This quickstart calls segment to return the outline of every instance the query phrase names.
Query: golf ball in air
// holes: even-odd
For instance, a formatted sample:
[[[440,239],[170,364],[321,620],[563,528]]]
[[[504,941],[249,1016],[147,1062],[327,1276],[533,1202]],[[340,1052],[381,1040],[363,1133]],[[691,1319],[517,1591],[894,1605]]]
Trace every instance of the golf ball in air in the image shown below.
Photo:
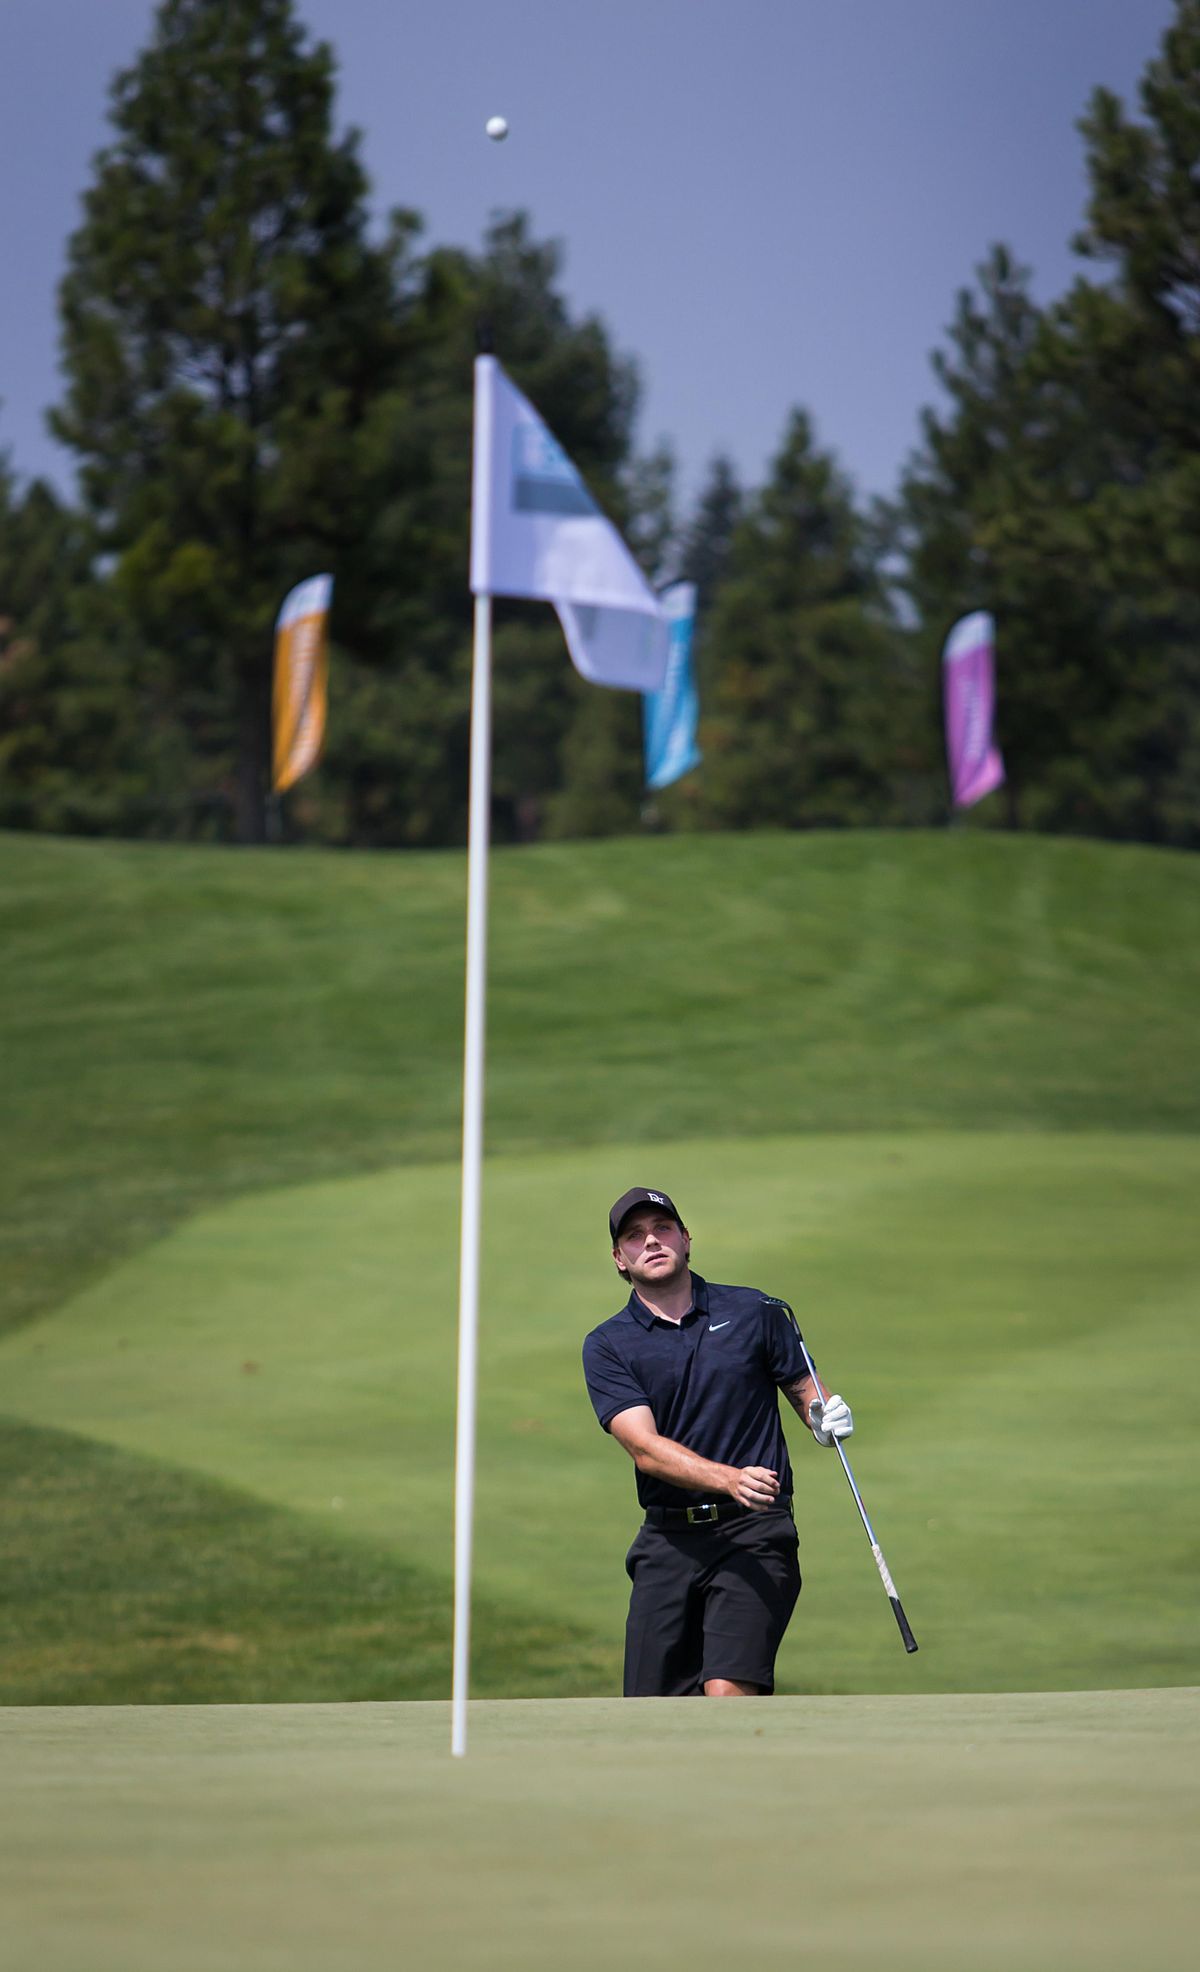
[[[508,122],[503,116],[496,115],[489,118],[486,124],[486,135],[495,142],[503,141],[508,135]]]

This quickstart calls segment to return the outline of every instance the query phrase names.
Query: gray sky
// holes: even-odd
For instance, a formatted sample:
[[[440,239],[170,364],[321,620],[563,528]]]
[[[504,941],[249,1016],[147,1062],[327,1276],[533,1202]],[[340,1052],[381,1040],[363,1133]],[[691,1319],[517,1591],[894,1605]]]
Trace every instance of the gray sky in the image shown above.
[[[1086,191],[1076,118],[1099,82],[1131,99],[1172,11],[1170,0],[301,0],[301,15],[340,57],[339,126],[357,124],[378,207],[413,205],[425,215],[429,242],[477,245],[490,208],[527,207],[536,237],[557,237],[566,249],[564,288],[574,309],[601,312],[619,349],[637,358],[645,388],[638,442],[671,441],[689,494],[715,450],[727,449],[746,483],[760,480],[792,404],[803,404],[862,492],[890,492],[934,388],[927,360],[950,318],[956,293],[993,240],[1005,240],[1033,270],[1040,299],[1062,291],[1077,265],[1069,249]],[[153,0],[0,0],[0,265],[0,440],[19,471],[69,481],[70,463],[45,435],[42,412],[57,395],[55,290],[94,152],[104,140],[108,81],[148,38]],[[490,144],[482,125],[496,111],[511,121],[507,143]]]

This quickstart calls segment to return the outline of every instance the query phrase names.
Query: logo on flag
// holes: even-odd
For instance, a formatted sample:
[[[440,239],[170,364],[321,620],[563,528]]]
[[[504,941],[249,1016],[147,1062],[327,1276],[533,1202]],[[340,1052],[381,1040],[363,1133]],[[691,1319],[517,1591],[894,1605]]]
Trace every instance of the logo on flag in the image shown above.
[[[519,424],[513,434],[512,506],[516,511],[561,514],[593,515],[599,512],[580,475],[551,433],[542,425]]]
[[[992,615],[979,610],[963,617],[953,626],[943,649],[943,681],[946,745],[952,801],[957,808],[973,805],[1005,781],[1003,760],[993,741],[995,629]]]
[[[574,465],[535,411],[491,356],[476,361],[476,406],[472,498],[471,588],[477,596],[502,595],[549,601],[558,611],[572,660],[580,674],[597,684],[643,691],[662,685],[667,655],[667,622],[659,601],[616,528],[599,509]]]

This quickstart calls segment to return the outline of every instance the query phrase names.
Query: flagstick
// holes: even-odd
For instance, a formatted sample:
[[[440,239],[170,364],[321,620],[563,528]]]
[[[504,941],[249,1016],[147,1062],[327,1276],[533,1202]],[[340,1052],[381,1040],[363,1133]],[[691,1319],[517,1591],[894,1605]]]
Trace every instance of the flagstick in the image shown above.
[[[455,1593],[452,1702],[452,1755],[460,1757],[466,1753],[475,1450],[486,989],[488,855],[490,807],[491,651],[491,596],[480,595],[475,598],[475,631],[472,683],[468,847],[468,886],[458,1373],[455,1497]]]

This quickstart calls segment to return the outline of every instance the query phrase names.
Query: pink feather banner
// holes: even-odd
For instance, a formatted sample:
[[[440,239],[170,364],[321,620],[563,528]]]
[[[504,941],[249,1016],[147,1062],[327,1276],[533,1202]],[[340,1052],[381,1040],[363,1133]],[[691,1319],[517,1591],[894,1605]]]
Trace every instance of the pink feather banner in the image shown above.
[[[1005,782],[1003,759],[993,741],[995,627],[992,615],[978,610],[959,619],[947,637],[943,652],[943,686],[946,744],[952,800],[955,807],[969,807]]]

